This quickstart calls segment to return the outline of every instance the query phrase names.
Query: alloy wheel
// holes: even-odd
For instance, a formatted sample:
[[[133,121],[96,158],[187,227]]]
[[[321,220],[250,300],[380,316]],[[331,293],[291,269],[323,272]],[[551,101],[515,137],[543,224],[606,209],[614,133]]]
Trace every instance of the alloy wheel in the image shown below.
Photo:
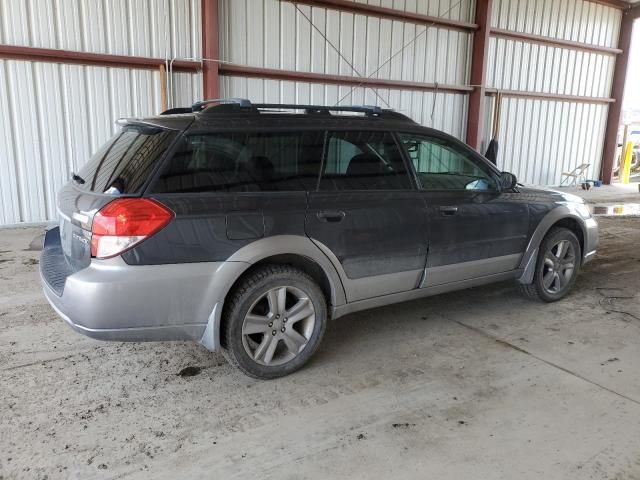
[[[574,274],[576,258],[573,244],[568,240],[560,240],[549,249],[544,258],[542,277],[542,284],[547,293],[556,294],[562,291],[571,281]]]
[[[299,288],[290,286],[281,286],[269,290],[260,297],[249,309],[244,319],[242,327],[242,341],[245,351],[254,362],[267,366],[274,366],[281,365],[290,361],[303,351],[310,340],[314,330],[316,319],[316,313],[313,303],[307,294]]]

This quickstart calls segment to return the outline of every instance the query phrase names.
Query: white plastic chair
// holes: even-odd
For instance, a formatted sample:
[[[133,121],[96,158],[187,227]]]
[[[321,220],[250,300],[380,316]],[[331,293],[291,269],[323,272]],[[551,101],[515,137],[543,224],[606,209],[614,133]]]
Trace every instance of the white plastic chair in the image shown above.
[[[585,174],[586,170],[590,167],[590,164],[581,164],[573,170],[569,172],[562,172],[561,177],[561,182],[560,186],[564,185],[564,181],[573,178],[573,182],[567,186],[572,185],[577,187],[578,184],[586,183],[586,178]]]

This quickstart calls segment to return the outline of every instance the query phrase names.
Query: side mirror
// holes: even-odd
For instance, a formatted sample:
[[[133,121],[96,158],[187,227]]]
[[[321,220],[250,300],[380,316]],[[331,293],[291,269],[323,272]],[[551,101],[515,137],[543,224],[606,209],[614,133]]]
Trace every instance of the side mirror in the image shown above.
[[[408,151],[412,153],[418,152],[421,144],[419,143],[421,142],[406,142],[405,145]]]
[[[499,182],[500,190],[511,190],[515,188],[517,184],[517,178],[514,174],[507,172],[502,172],[499,178]]]

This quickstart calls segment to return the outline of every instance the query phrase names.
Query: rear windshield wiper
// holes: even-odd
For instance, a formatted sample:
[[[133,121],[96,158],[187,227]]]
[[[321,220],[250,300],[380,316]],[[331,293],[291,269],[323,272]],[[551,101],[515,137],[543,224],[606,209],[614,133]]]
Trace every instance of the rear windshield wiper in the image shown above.
[[[81,184],[81,185],[86,183],[86,181],[80,176],[73,172],[72,173],[72,178],[76,183]]]

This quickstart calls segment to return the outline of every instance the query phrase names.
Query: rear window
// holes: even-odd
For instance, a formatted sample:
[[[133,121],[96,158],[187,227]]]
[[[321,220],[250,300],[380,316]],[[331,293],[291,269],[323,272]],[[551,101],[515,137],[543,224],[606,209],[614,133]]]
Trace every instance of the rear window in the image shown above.
[[[251,192],[306,191],[316,189],[324,143],[324,132],[283,133],[255,132],[257,133],[227,133],[199,135],[187,135],[180,140],[177,150],[161,172],[158,180],[152,190],[157,193],[222,192]]]
[[[80,188],[99,193],[105,193],[113,195],[139,193],[157,162],[168,148],[178,132],[160,129],[131,126],[126,126],[103,146],[78,173],[80,179],[76,182]]]

